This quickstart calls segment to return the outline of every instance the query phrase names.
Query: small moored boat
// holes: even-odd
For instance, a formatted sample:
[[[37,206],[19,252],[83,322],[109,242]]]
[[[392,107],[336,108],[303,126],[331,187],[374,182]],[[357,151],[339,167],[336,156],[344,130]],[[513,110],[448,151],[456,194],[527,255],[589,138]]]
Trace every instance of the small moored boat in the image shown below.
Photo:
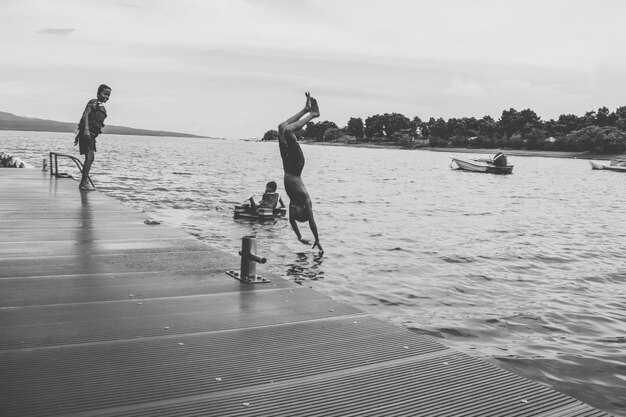
[[[489,157],[485,158],[469,158],[458,156],[459,155],[451,157],[452,161],[451,166],[455,165],[457,169],[474,172],[490,173],[503,175],[512,173],[513,165],[508,165],[506,156],[500,152],[492,158]]]
[[[32,168],[34,167],[25,162],[21,159],[10,154],[4,152],[0,152],[0,167],[17,168]]]
[[[592,160],[589,161],[593,170],[608,170],[620,172],[626,172],[626,161],[615,160],[611,160],[609,164],[607,164]]]

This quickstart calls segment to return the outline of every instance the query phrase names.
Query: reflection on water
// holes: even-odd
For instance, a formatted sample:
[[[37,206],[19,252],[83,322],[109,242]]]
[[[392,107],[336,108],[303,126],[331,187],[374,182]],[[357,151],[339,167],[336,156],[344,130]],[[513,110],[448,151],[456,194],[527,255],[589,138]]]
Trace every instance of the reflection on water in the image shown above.
[[[302,145],[308,159],[302,176],[312,197],[324,256],[298,242],[287,220],[266,223],[233,221],[233,207],[251,195],[260,195],[267,181],[276,180],[282,195],[282,168],[276,143],[104,135],[92,170],[95,186],[165,224],[182,228],[202,241],[236,255],[243,235],[257,235],[257,253],[269,260],[257,272],[271,272],[313,288],[395,324],[436,337],[455,348],[486,359],[615,414],[626,416],[626,354],[623,346],[626,335],[626,266],[624,262],[626,218],[623,174],[591,170],[587,160],[510,157],[516,169],[513,175],[499,176],[450,170],[447,153]],[[75,154],[71,134],[2,132],[2,148],[38,167],[49,150]],[[310,238],[310,231],[303,226],[303,235]]]
[[[320,268],[323,262],[323,256],[318,253],[310,253],[300,252],[296,254],[297,257],[293,263],[289,265],[286,274],[289,277],[295,282],[300,284],[307,280],[314,281],[324,278],[324,271]]]

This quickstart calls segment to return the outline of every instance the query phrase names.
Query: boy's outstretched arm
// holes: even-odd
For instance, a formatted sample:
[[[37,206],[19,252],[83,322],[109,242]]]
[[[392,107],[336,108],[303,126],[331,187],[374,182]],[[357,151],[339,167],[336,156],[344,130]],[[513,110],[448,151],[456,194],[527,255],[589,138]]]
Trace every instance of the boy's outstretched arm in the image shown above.
[[[309,222],[310,228],[315,238],[315,241],[312,247],[313,249],[317,247],[321,251],[319,252],[323,254],[324,251],[319,241],[319,240],[316,223],[312,218]]]
[[[300,241],[307,244],[309,243],[305,240],[303,240],[297,224],[297,221],[293,218],[290,216],[289,222],[297,237],[299,241]]]
[[[308,211],[309,225],[310,228],[315,240],[313,245],[312,248],[319,248],[321,255],[324,252],[322,247],[319,241],[318,231],[317,226],[315,221],[311,204],[309,203],[307,206]]]

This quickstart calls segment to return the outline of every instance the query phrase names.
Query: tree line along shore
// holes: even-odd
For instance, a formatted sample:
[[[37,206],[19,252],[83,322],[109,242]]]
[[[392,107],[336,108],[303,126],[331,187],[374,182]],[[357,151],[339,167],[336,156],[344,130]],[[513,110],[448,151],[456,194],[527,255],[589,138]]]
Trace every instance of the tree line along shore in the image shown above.
[[[424,148],[435,150],[458,150],[463,149],[487,151],[494,149],[511,150],[510,154],[528,155],[537,153],[548,156],[584,157],[626,155],[626,105],[611,111],[606,107],[587,112],[582,116],[563,114],[558,119],[542,120],[531,108],[520,111],[514,109],[504,110],[498,121],[488,115],[480,119],[469,117],[444,119],[431,117],[428,121],[422,121],[417,115],[411,119],[399,113],[376,114],[365,119],[351,117],[346,126],[340,127],[331,121],[309,122],[300,134],[302,140],[330,144],[344,144],[360,146],[374,146],[397,147],[409,149]],[[278,131],[269,130],[263,136],[262,141],[278,140]]]

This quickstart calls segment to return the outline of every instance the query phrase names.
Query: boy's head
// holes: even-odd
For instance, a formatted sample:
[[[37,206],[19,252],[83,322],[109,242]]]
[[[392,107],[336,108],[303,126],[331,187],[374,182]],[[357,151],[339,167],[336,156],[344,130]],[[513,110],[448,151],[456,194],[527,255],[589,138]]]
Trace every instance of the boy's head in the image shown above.
[[[308,221],[309,219],[308,212],[305,206],[295,204],[291,202],[290,201],[289,210],[289,216],[297,221],[302,222]]]
[[[105,102],[109,99],[112,89],[108,86],[104,84],[102,84],[98,87],[97,94],[98,101]]]
[[[271,181],[266,184],[266,190],[270,192],[276,192],[277,186],[277,185],[275,181]]]

